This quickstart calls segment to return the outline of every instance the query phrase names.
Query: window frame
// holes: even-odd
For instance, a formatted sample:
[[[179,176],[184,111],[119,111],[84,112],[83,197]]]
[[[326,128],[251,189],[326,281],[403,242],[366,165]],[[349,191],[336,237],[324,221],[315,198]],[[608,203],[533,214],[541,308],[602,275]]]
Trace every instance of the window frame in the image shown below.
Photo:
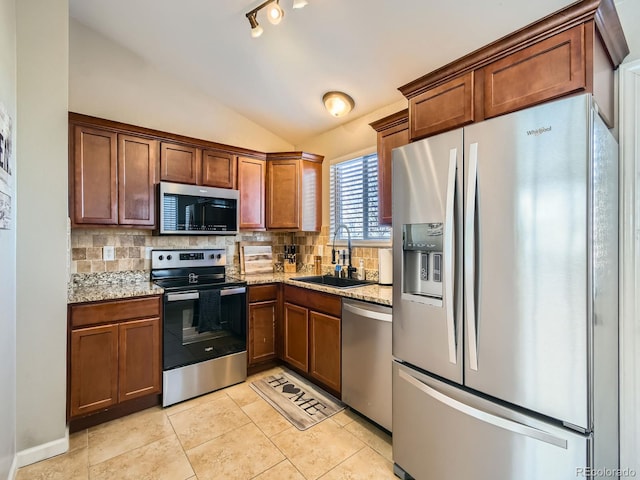
[[[333,207],[332,202],[332,174],[331,170],[334,165],[346,162],[374,154],[378,155],[378,163],[380,159],[377,151],[377,147],[374,146],[338,157],[330,160],[328,171],[328,205],[329,219],[328,246],[343,246],[347,245],[348,240],[344,230],[340,233],[345,235],[345,238],[336,237],[334,243],[334,228],[332,214]],[[390,247],[392,243],[393,234],[389,225],[381,225],[381,227],[389,229],[389,238],[361,239],[351,239],[352,246],[369,247]],[[379,203],[379,189],[378,191],[378,205]]]

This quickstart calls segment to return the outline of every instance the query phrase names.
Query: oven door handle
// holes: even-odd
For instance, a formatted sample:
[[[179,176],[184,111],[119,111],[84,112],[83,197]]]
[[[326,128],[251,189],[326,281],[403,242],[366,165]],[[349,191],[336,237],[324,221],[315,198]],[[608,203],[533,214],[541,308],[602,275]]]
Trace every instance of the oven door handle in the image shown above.
[[[235,288],[229,288],[223,289],[220,291],[220,295],[223,296],[233,295],[245,293],[246,291],[246,287],[239,287]]]
[[[166,302],[182,301],[191,300],[195,300],[199,299],[199,291],[188,291],[190,292],[170,293],[166,294]]]

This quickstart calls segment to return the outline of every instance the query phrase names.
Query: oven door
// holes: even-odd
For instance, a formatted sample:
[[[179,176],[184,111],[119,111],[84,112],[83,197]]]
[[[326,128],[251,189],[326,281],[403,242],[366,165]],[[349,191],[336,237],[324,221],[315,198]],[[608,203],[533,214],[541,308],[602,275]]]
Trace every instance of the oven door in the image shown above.
[[[221,288],[218,287],[206,290],[195,290],[164,293],[164,325],[163,334],[164,340],[163,369],[168,370],[235,353],[246,351],[246,287]]]

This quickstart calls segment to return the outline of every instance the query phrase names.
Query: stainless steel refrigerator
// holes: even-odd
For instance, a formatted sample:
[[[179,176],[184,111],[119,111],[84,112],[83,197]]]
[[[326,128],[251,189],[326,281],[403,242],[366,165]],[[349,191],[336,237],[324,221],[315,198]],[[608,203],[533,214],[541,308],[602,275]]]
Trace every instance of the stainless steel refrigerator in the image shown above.
[[[421,480],[562,480],[585,477],[616,478],[618,462],[618,168],[617,143],[600,118],[591,95],[585,94],[544,104],[415,142],[393,151],[393,454],[396,476]]]

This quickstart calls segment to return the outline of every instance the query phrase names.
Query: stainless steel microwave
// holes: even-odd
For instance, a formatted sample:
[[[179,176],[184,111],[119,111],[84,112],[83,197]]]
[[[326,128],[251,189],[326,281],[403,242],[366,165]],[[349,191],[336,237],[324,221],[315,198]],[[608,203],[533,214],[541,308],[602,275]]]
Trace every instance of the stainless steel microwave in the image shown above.
[[[160,182],[159,189],[159,235],[233,235],[238,233],[239,219],[239,190],[190,185],[167,182]]]

